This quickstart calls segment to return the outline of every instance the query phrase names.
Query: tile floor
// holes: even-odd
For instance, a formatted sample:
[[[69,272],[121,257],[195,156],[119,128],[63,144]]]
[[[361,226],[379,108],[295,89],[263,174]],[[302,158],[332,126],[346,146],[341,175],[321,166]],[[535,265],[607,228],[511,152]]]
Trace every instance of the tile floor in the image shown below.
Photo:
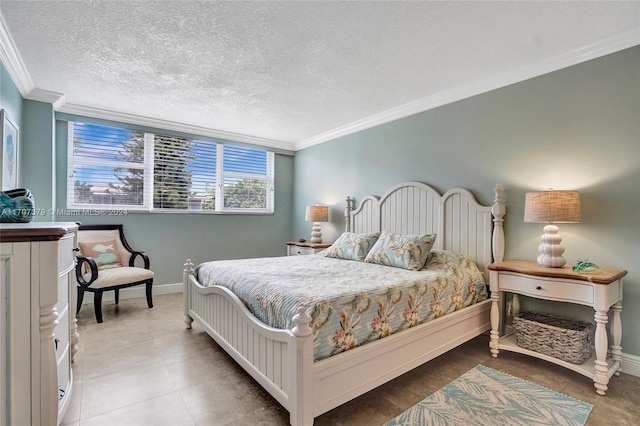
[[[154,308],[148,309],[144,298],[122,300],[117,308],[112,302],[105,302],[103,324],[96,324],[92,305],[84,305],[78,317],[80,336],[79,352],[74,363],[74,388],[71,403],[62,424],[78,426],[101,425],[115,426],[138,425],[168,426],[195,425],[288,425],[288,413],[227,356],[199,326],[188,331],[183,323],[181,294],[154,296]],[[624,374],[611,380],[607,397],[596,395],[590,379],[550,363],[514,353],[502,352],[497,359],[491,358],[488,348],[488,336],[480,336],[415,370],[317,418],[315,425],[381,425],[478,364],[508,373],[593,404],[587,425],[636,425],[640,423],[640,378]]]

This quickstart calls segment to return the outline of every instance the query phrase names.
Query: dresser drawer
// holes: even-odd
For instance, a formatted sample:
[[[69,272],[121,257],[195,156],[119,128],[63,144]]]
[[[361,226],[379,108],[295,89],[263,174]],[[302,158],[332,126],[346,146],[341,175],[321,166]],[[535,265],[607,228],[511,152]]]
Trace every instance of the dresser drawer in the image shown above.
[[[589,305],[593,305],[594,301],[594,293],[593,286],[589,284],[582,284],[578,282],[569,282],[566,280],[559,281],[542,277],[532,277],[513,274],[504,272],[500,274],[499,283],[500,291],[513,292],[538,298],[559,301]]]
[[[58,367],[57,371],[58,379],[58,410],[60,411],[63,404],[67,402],[70,397],[71,383],[72,375],[71,377],[70,362],[69,358],[70,356],[70,350],[65,350],[61,358],[58,362]]]
[[[58,302],[56,305],[56,310],[60,313],[67,305],[69,301],[69,274],[65,274],[60,276],[58,280]]]
[[[58,324],[55,326],[53,331],[54,335],[54,345],[56,356],[56,360],[59,362],[67,351],[69,344],[69,332],[70,328],[69,319],[69,310],[65,309],[60,314],[58,318]]]
[[[73,268],[74,264],[74,258],[73,254],[74,244],[74,239],[72,234],[59,240],[59,255],[58,253],[59,261],[59,274],[67,273]]]

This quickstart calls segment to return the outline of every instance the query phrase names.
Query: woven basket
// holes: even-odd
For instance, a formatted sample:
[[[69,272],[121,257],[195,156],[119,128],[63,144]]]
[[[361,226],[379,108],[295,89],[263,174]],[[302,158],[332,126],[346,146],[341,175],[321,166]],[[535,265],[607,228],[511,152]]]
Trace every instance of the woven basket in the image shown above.
[[[515,332],[517,345],[521,347],[551,356],[575,364],[581,364],[591,357],[592,349],[593,324],[586,322],[568,319],[550,315],[532,312],[522,312],[519,317],[514,317],[513,325]]]

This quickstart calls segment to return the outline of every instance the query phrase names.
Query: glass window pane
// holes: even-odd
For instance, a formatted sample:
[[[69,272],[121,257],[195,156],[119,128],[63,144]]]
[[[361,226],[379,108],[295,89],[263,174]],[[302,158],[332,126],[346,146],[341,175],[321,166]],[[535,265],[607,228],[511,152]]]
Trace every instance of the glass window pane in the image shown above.
[[[163,209],[187,209],[189,205],[189,197],[191,186],[191,172],[187,168],[193,156],[190,151],[191,139],[159,135],[155,135],[154,146],[154,184],[153,207]]]
[[[90,160],[97,159],[105,161],[132,162],[142,164],[144,163],[144,134],[141,132],[132,132],[124,129],[81,123],[74,123],[74,138],[73,142],[74,150],[74,157],[76,161]]]
[[[184,138],[160,135],[155,135],[154,162],[154,208],[169,209],[208,210],[215,209],[216,167],[216,153],[217,147],[215,143]]]
[[[266,179],[244,179],[224,178],[224,208],[252,209],[267,209],[267,184]]]
[[[191,152],[193,156],[188,168],[191,174],[190,210],[215,210],[215,199],[217,184],[217,144],[212,142],[193,140],[191,143]]]
[[[74,204],[87,205],[95,204],[100,205],[122,205],[143,206],[143,169],[135,169],[117,168],[106,166],[78,165],[74,166]]]
[[[267,169],[267,151],[243,147],[228,145],[224,145],[224,172],[238,173],[247,174],[266,175]]]

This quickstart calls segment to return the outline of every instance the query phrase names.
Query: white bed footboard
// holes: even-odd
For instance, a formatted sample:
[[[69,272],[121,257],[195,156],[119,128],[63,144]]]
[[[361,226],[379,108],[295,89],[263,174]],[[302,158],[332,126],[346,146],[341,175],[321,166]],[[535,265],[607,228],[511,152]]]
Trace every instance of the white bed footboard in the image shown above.
[[[217,286],[204,287],[195,279],[192,260],[187,260],[183,274],[184,284],[184,304],[185,322],[189,329],[194,320],[245,370],[282,405],[290,412],[292,425],[305,425],[313,423],[313,413],[312,400],[304,396],[310,394],[313,377],[313,343],[312,330],[309,326],[311,319],[302,307],[293,319],[295,325],[293,330],[283,330],[269,327],[257,320],[237,297],[226,288]]]

